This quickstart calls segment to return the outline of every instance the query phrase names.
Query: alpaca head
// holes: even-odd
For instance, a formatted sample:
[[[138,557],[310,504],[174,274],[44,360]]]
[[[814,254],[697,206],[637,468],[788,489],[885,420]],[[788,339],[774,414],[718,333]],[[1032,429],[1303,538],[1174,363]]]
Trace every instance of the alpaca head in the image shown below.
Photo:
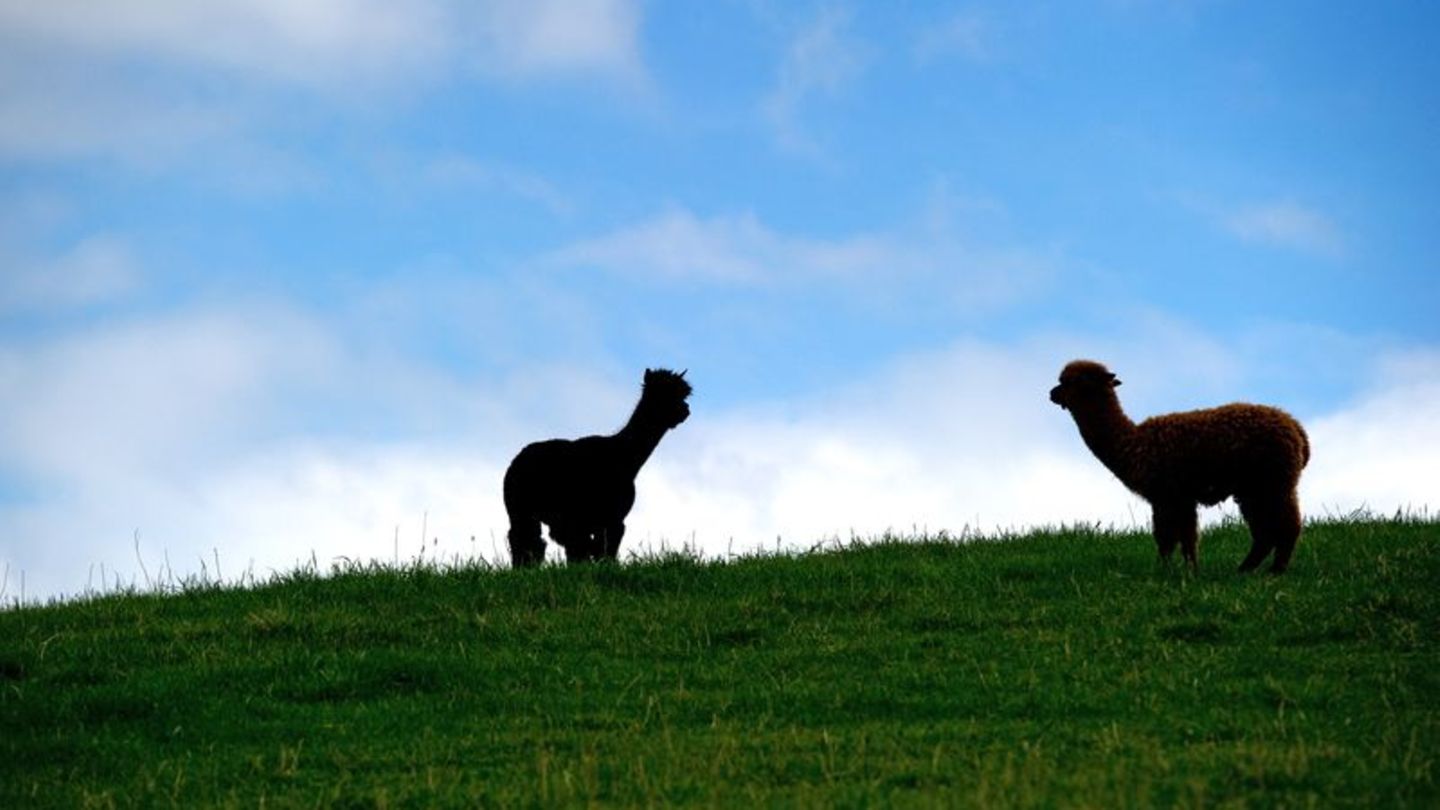
[[[676,427],[687,419],[690,414],[690,408],[686,400],[692,392],[692,387],[684,378],[685,372],[676,373],[667,369],[646,369],[642,392],[642,403],[657,422],[668,428]]]
[[[1114,397],[1113,389],[1121,384],[1120,380],[1102,364],[1088,360],[1076,360],[1067,364],[1060,374],[1059,383],[1050,390],[1050,400],[1064,409],[1070,410],[1090,404],[1110,401]]]

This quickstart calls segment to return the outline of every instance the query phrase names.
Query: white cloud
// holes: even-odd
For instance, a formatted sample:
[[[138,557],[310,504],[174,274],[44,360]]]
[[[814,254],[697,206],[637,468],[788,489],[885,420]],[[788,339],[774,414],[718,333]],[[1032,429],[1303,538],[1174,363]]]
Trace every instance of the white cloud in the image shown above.
[[[104,324],[54,339],[0,345],[0,561],[27,574],[29,596],[78,592],[100,563],[130,582],[141,577],[130,537],[137,530],[151,575],[165,556],[181,577],[217,552],[231,577],[254,561],[256,571],[287,570],[315,553],[324,565],[332,556],[390,559],[395,527],[403,530],[402,557],[415,556],[421,524],[451,545],[431,551],[468,555],[471,533],[489,545],[489,530],[500,524],[499,475],[512,452],[544,431],[579,432],[608,428],[624,417],[639,379],[626,386],[601,379],[592,371],[547,365],[527,366],[525,373],[467,383],[371,342],[350,340],[342,317],[327,323],[277,305],[239,303],[226,310],[195,311]],[[18,580],[12,576],[7,596],[18,595]]]
[[[462,154],[448,154],[435,157],[425,162],[420,175],[436,185],[489,190],[499,190],[539,205],[556,214],[565,214],[574,211],[574,202],[551,182],[536,174],[513,166],[479,160]],[[402,182],[413,182],[414,177],[406,176]]]
[[[137,266],[125,241],[113,235],[97,234],[83,239],[62,255],[47,261],[14,260],[15,266],[0,277],[0,312],[26,310],[51,310],[81,307],[113,299],[134,289],[140,280]]]
[[[211,0],[202,4],[177,0],[149,0],[139,3],[122,0],[59,0],[43,3],[6,0],[0,3],[0,30],[6,38],[41,43],[80,55],[107,57],[138,57],[176,65],[217,68],[277,81],[310,84],[352,83],[360,78],[414,70],[435,58],[448,45],[441,4],[430,2],[400,5],[379,0],[323,0],[296,4],[279,0]]]
[[[920,34],[915,44],[915,56],[922,61],[929,61],[953,54],[973,63],[985,63],[993,58],[993,24],[985,15],[974,9],[966,9],[956,13]]]
[[[378,443],[367,445],[320,444],[268,448],[245,456],[208,478],[197,492],[188,522],[210,545],[198,545],[176,530],[181,528],[162,515],[153,515],[150,549],[163,548],[162,539],[202,553],[216,547],[222,556],[245,554],[244,565],[252,559],[266,568],[285,570],[314,556],[323,567],[340,557],[356,560],[414,560],[420,553],[423,536],[426,559],[479,556],[498,559],[504,548],[505,511],[498,493],[504,462],[477,452],[412,443]]]
[[[259,308],[242,312],[197,313],[101,327],[35,346],[0,346],[0,443],[8,468],[49,481],[102,481],[160,466],[185,468],[247,438],[246,432],[272,415],[266,403],[297,385],[306,384],[312,370],[325,367],[330,350],[324,335],[282,310]]]
[[[7,596],[18,594],[18,571],[25,570],[29,596],[79,591],[99,564],[131,581],[141,577],[131,538],[135,529],[152,578],[167,557],[177,577],[215,566],[231,578],[250,565],[259,576],[316,558],[388,559],[415,557],[424,531],[429,557],[503,554],[506,525],[498,487],[505,465],[520,446],[535,439],[609,431],[628,413],[640,383],[631,375],[547,366],[473,380],[353,344],[339,327],[275,307],[253,306],[102,327],[76,336],[0,350],[0,448],[5,481],[31,485],[0,501],[0,559],[12,569]],[[694,416],[664,441],[641,475],[627,550],[691,544],[708,554],[809,546],[827,538],[914,530],[982,531],[1081,521],[1144,526],[1149,511],[1090,456],[1068,417],[1045,397],[1062,363],[1077,355],[1106,360],[1125,377],[1125,404],[1138,419],[1161,410],[1245,398],[1246,377],[1221,343],[1153,319],[1116,338],[1053,334],[1008,345],[972,340],[904,357],[854,383],[798,399],[717,410],[708,405],[704,370],[695,368]],[[1427,417],[1440,409],[1440,356],[1431,351],[1387,359],[1369,391],[1338,412],[1306,419],[1315,450],[1301,490],[1308,515],[1435,504],[1426,475],[1440,464],[1440,438]],[[377,423],[399,424],[387,436]]]
[[[710,554],[773,547],[777,535],[785,548],[806,547],[825,538],[919,530],[981,531],[1083,520],[1130,524],[1136,501],[1087,455],[1067,417],[1045,398],[1056,371],[1055,354],[1038,345],[1011,349],[967,341],[943,350],[903,359],[879,375],[787,407],[784,413],[720,415],[682,428],[662,446],[646,476],[634,519],[640,537],[692,542]]]
[[[18,596],[18,573],[25,571],[29,597],[80,593],[89,582],[98,587],[100,565],[129,584],[145,585],[133,538],[138,532],[140,557],[151,578],[176,583],[203,570],[213,577],[218,557],[220,574],[232,582],[248,569],[261,581],[272,571],[289,571],[316,559],[324,572],[336,560],[413,560],[419,553],[424,530],[426,559],[481,556],[494,559],[504,547],[504,512],[498,491],[503,467],[490,457],[452,447],[378,442],[354,447],[341,443],[273,443],[235,454],[217,454],[184,470],[167,470],[154,462],[142,462],[126,474],[112,470],[102,479],[71,484],[74,493],[48,501],[0,505],[0,524],[7,532],[0,544],[0,559],[11,567],[6,599]],[[167,559],[173,576],[158,573]]]
[[[473,77],[510,82],[561,79],[644,87],[646,78],[639,50],[641,7],[635,0],[527,1],[523,0],[424,0],[399,4],[375,0],[213,0],[201,4],[184,0],[0,1],[0,154],[30,158],[117,157],[143,165],[175,160],[196,147],[234,139],[263,122],[295,120],[291,91],[351,105],[407,98],[445,78]]]
[[[640,5],[632,0],[491,0],[472,9],[480,47],[472,54],[482,70],[522,76],[567,75],[583,76],[591,73],[613,77],[632,83],[645,81],[638,40],[642,18]]]
[[[1243,206],[1224,215],[1223,222],[1229,232],[1245,241],[1329,257],[1337,256],[1343,252],[1344,240],[1337,225],[1322,213],[1290,200],[1283,200]]]
[[[826,536],[872,535],[888,530],[992,530],[1081,521],[1147,527],[1150,507],[1124,489],[1086,450],[1067,415],[1048,402],[1046,391],[1077,340],[1056,337],[1014,348],[965,342],[946,350],[904,360],[882,375],[799,407],[797,416],[736,415],[687,426],[662,448],[646,475],[634,521],[642,536],[692,542],[710,554],[772,546],[778,533],[789,547],[803,547]],[[1434,352],[1405,360],[1406,375],[1387,374],[1351,408],[1306,420],[1315,455],[1301,482],[1302,506],[1309,517],[1321,517],[1366,508],[1382,512],[1438,506],[1432,471],[1440,468],[1440,435],[1432,416],[1440,410],[1440,362]],[[1143,404],[1159,399],[1204,404],[1215,389],[1228,390],[1218,402],[1245,398],[1223,367],[1206,373],[1209,342],[1161,332],[1136,341],[1091,346],[1127,376],[1125,405],[1138,419],[1156,412]],[[1201,511],[1207,523],[1235,511],[1230,507]],[[1174,368],[1192,369],[1184,380],[1175,380]]]
[[[795,264],[806,246],[802,242],[785,238],[760,223],[754,215],[747,213],[704,220],[684,209],[670,209],[650,219],[597,238],[582,241],[553,253],[547,260],[555,264],[596,266],[620,273],[638,273],[664,279],[686,279],[717,282],[756,283],[774,282],[777,275],[808,270]]]
[[[149,0],[139,3],[122,0],[59,0],[43,3],[0,0],[0,32],[4,37],[64,49],[77,56],[134,57],[185,67],[213,68],[266,80],[336,90],[441,70],[458,63],[515,76],[632,74],[640,69],[637,38],[642,16],[639,5],[631,0],[490,0],[474,3],[428,0],[398,4],[381,0],[313,0],[302,4],[280,0],[211,0],[202,4],[180,0]]]
[[[116,79],[108,68],[90,64],[66,64],[58,54],[47,53],[30,60],[17,60],[15,53],[0,56],[0,108],[0,156],[32,160],[65,159],[94,156],[119,157],[146,168],[177,158],[199,143],[212,143],[238,132],[244,120],[256,114],[234,99],[205,98],[190,90],[160,93]],[[1,49],[8,37],[0,37]]]
[[[0,555],[16,570],[27,570],[29,595],[78,591],[98,563],[132,580],[142,576],[130,538],[135,529],[152,578],[165,558],[180,577],[217,555],[229,576],[253,564],[259,574],[316,558],[391,559],[397,527],[403,560],[415,556],[423,521],[432,556],[503,551],[505,523],[498,482],[511,453],[533,439],[608,430],[627,410],[637,382],[618,379],[587,387],[585,376],[567,373],[558,381],[542,372],[522,387],[486,385],[487,394],[454,386],[437,392],[451,399],[498,397],[497,414],[476,424],[477,434],[406,440],[284,437],[273,439],[277,400],[300,379],[330,366],[349,370],[324,384],[364,396],[375,373],[364,363],[334,354],[340,347],[302,320],[199,315],[100,333],[23,357],[0,357],[0,388],[33,391],[31,398],[8,398],[0,444],[14,469],[40,477],[56,498],[0,507]],[[787,408],[798,416],[706,413],[702,385],[695,418],[667,440],[641,478],[641,507],[632,518],[632,548],[694,541],[710,554],[770,545],[778,535],[792,548],[837,534],[928,526],[933,529],[1065,519],[1106,513],[1076,509],[1085,492],[1117,505],[1109,514],[1125,515],[1125,494],[1091,464],[1046,451],[1038,437],[1065,438],[1069,429],[1060,413],[1048,413],[1039,355],[963,347],[907,364],[882,378]],[[533,406],[563,384],[585,413],[559,418]],[[1035,478],[1064,481],[1062,497],[1035,497],[1024,492]],[[990,397],[974,397],[969,386],[989,387]],[[1025,437],[1017,446],[1000,439],[1010,433]]]
[[[875,300],[910,300],[921,292],[929,300],[948,296],[947,305],[958,311],[973,311],[1001,305],[1044,285],[1051,274],[1051,258],[1033,252],[970,245],[959,238],[944,212],[928,211],[917,223],[892,230],[821,238],[779,232],[749,212],[704,218],[686,209],[672,208],[646,220],[556,250],[541,261],[552,266],[594,267],[619,275],[678,282],[734,285],[776,290],[795,289],[858,291]]]
[[[835,97],[862,72],[869,58],[868,47],[848,33],[852,15],[848,10],[825,6],[814,19],[791,40],[779,68],[775,86],[762,102],[761,109],[782,147],[812,157],[820,157],[822,150],[801,122],[804,106],[815,97]]]
[[[1440,373],[1440,350],[1406,352],[1382,359],[1374,387],[1346,408],[1313,421],[1308,427],[1313,450],[1312,460],[1302,479],[1302,497],[1311,512],[1325,511],[1342,514],[1363,507],[1383,514],[1421,508],[1440,509],[1440,487],[1436,484],[1440,463]]]

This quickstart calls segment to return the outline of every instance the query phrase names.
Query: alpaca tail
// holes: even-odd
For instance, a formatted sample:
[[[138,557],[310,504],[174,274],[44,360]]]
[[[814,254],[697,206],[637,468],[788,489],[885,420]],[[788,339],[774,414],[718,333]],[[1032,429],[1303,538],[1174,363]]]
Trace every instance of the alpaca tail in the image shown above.
[[[1301,468],[1303,469],[1309,462],[1311,455],[1311,446],[1307,434],[1303,428],[1299,428],[1299,434],[1301,445],[1302,459]]]

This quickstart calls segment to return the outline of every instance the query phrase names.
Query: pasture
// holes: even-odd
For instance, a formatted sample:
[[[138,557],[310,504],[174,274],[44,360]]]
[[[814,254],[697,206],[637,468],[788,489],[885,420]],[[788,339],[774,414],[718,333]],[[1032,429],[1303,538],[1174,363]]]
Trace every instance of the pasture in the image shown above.
[[[1157,564],[1149,535],[1075,527],[1001,538],[890,538],[803,554],[706,562],[675,554],[637,562],[509,571],[479,565],[354,568],[325,574],[301,570],[251,588],[193,586],[173,594],[120,594],[0,611],[0,807],[244,806],[305,807],[660,805],[1095,807],[1208,806],[1436,806],[1440,799],[1440,524],[1431,519],[1332,520],[1307,526],[1290,573],[1278,578],[1233,573],[1249,544],[1243,526],[1225,525],[1205,532],[1199,574]]]

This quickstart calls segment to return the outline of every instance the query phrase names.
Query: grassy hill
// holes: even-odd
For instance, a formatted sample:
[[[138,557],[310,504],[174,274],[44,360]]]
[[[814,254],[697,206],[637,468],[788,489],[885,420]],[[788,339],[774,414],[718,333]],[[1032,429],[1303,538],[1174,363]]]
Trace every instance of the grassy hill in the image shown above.
[[[302,572],[250,589],[197,588],[171,595],[122,595],[0,612],[0,806],[549,806],[560,804],[1124,806],[1304,805],[1437,806],[1440,793],[1440,523],[1408,519],[1325,522],[1308,527],[1291,573],[1278,579],[1232,573],[1249,542],[1241,526],[1207,532],[1198,576],[1156,565],[1149,536],[1080,529],[964,543],[939,538],[876,543],[812,554],[708,563],[672,556],[634,564],[532,570],[354,570],[324,577]]]

